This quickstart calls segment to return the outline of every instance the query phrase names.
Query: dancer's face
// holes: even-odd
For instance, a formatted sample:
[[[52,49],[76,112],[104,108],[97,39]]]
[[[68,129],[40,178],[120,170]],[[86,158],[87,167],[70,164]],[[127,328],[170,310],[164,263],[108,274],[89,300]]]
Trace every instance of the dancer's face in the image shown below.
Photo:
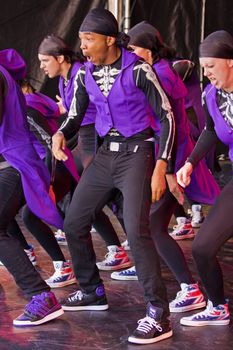
[[[40,62],[40,67],[44,72],[45,74],[49,76],[49,78],[53,78],[60,75],[61,73],[61,65],[60,58],[64,56],[53,57],[55,56],[48,55],[38,54],[38,58]]]
[[[233,90],[233,59],[224,59],[220,58],[204,57],[205,58],[200,58],[200,63],[201,67],[204,69],[204,74],[217,89],[223,89],[223,90],[232,92]]]

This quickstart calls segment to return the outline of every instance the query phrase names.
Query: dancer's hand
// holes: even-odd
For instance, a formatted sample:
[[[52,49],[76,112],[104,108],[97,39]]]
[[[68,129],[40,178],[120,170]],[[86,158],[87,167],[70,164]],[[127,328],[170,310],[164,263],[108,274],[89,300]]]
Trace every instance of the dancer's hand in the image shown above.
[[[157,160],[156,164],[151,180],[152,201],[152,203],[159,200],[163,195],[166,189],[166,183],[165,176],[166,172],[167,164],[165,161],[161,160]]]
[[[56,95],[56,99],[58,100],[57,104],[59,108],[60,114],[65,114],[67,112],[64,106],[63,107],[62,98],[58,95]]]
[[[62,132],[59,131],[53,135],[52,140],[52,151],[56,159],[62,161],[66,161],[68,158],[64,151],[65,150],[66,142],[64,135]]]
[[[193,170],[193,166],[190,162],[186,162],[182,168],[180,168],[176,175],[177,175],[177,180],[180,186],[185,187],[189,185],[191,180],[191,175]]]
[[[177,200],[179,204],[183,205],[184,203],[184,197],[183,192],[184,192],[182,188],[181,188],[177,182],[176,178],[174,174],[166,174],[166,178],[168,186],[170,191]]]

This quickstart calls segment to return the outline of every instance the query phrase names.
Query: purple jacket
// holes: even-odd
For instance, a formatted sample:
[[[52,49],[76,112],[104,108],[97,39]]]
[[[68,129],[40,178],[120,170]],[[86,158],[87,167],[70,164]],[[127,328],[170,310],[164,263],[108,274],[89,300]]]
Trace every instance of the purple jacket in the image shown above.
[[[154,115],[145,95],[135,84],[133,77],[133,68],[135,63],[139,58],[135,55],[122,48],[122,64],[121,71],[118,75],[107,97],[101,92],[92,75],[94,65],[89,62],[86,64],[87,70],[86,68],[85,84],[90,100],[95,104],[97,111],[95,126],[98,133],[103,138],[113,126],[125,137],[129,137],[151,126],[154,122]]]
[[[60,228],[63,226],[63,221],[56,208],[52,200],[48,194],[50,179],[49,171],[43,162],[38,156],[35,150],[34,145],[35,137],[29,130],[26,115],[26,108],[25,99],[19,87],[16,83],[14,79],[23,79],[25,76],[25,63],[19,54],[14,49],[0,50],[0,71],[4,76],[6,80],[8,88],[8,92],[4,101],[4,108],[2,124],[0,126],[0,154],[16,169],[20,172],[22,181],[23,188],[26,200],[29,207],[36,215],[50,224]]]
[[[39,92],[34,93],[25,95],[26,101],[26,105],[40,112],[46,119],[51,132],[51,135],[55,133],[58,129],[57,124],[57,119],[59,118],[60,114],[59,108],[55,101],[49,97]],[[75,163],[71,151],[66,147],[65,152],[68,157],[64,164],[77,182],[79,182],[80,177],[79,177]],[[44,148],[38,141],[37,149],[38,155],[44,154]],[[42,146],[42,151],[41,149]]]
[[[219,138],[225,145],[229,146],[229,157],[233,162],[233,130],[227,123],[224,119],[218,107],[216,100],[216,88],[210,84],[205,88],[206,96],[206,101],[209,113],[212,118],[214,122],[214,126],[216,133]]]
[[[187,94],[187,89],[179,76],[172,70],[168,61],[162,59],[153,65],[163,88],[167,94],[174,113],[176,129],[175,145],[176,149],[175,162],[175,172],[183,165],[194,147],[193,141],[190,136],[190,131],[189,124],[185,109],[185,98]],[[220,191],[219,187],[206,165],[205,161],[201,161],[194,170],[191,176],[191,184],[185,188],[186,195],[191,199],[200,203],[213,204]]]
[[[64,82],[64,78],[60,75],[59,84],[59,90],[62,100],[63,105],[67,111],[68,112],[70,108],[74,93],[74,88],[75,78],[78,71],[83,65],[83,64],[79,62],[75,62],[72,67],[70,78],[66,86],[65,86]],[[87,125],[95,123],[96,109],[94,105],[90,102],[85,114],[85,116],[82,122],[81,126]]]

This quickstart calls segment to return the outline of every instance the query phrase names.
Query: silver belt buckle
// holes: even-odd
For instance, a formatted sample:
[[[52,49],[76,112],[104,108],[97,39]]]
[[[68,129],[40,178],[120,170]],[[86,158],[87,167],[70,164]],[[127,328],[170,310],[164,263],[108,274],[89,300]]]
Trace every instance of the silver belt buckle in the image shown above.
[[[120,146],[119,142],[110,142],[109,146],[109,150],[112,151],[118,152],[120,148]]]

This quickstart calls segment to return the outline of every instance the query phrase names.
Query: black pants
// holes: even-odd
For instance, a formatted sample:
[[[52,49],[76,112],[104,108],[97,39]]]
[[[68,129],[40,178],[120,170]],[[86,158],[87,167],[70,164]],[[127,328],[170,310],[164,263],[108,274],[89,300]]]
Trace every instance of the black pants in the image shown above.
[[[8,270],[13,276],[17,284],[27,296],[31,297],[44,291],[49,291],[50,289],[42,279],[39,273],[35,269],[29,260],[22,247],[16,239],[7,234],[7,228],[10,223],[14,219],[20,208],[24,205],[25,201],[20,176],[19,174],[12,166],[4,169],[0,170],[0,259]]]
[[[233,213],[232,209],[233,189],[233,178],[223,189],[220,194],[215,203],[210,210],[197,234],[193,243],[193,254],[203,285],[206,290],[208,298],[213,302],[214,306],[225,303],[225,300],[223,284],[223,278],[222,271],[216,256],[220,248],[227,240],[233,236]]]
[[[150,219],[150,223],[151,233],[155,244],[156,244],[159,254],[170,269],[175,277],[179,284],[184,283],[190,284],[194,282],[190,272],[183,253],[180,247],[176,241],[169,235],[168,230],[169,223],[174,212],[178,204],[175,198],[167,188],[165,193],[162,198],[151,206]]]
[[[94,160],[85,171],[78,186],[74,194],[66,217],[64,226],[71,255],[75,274],[81,287],[88,292],[92,292],[98,285],[102,283],[96,263],[96,258],[90,233],[91,225],[99,208],[102,208],[103,204],[111,199],[112,189],[117,188],[122,192],[124,200],[124,206],[123,211],[125,227],[127,232],[128,238],[134,258],[139,280],[143,288],[146,302],[152,301],[155,306],[162,307],[166,316],[169,314],[166,290],[162,280],[159,260],[158,255],[149,230],[149,214],[151,202],[151,177],[154,166],[153,146],[144,141],[144,146],[139,146],[138,152],[129,151],[115,152],[105,149],[105,145],[101,146]]]

